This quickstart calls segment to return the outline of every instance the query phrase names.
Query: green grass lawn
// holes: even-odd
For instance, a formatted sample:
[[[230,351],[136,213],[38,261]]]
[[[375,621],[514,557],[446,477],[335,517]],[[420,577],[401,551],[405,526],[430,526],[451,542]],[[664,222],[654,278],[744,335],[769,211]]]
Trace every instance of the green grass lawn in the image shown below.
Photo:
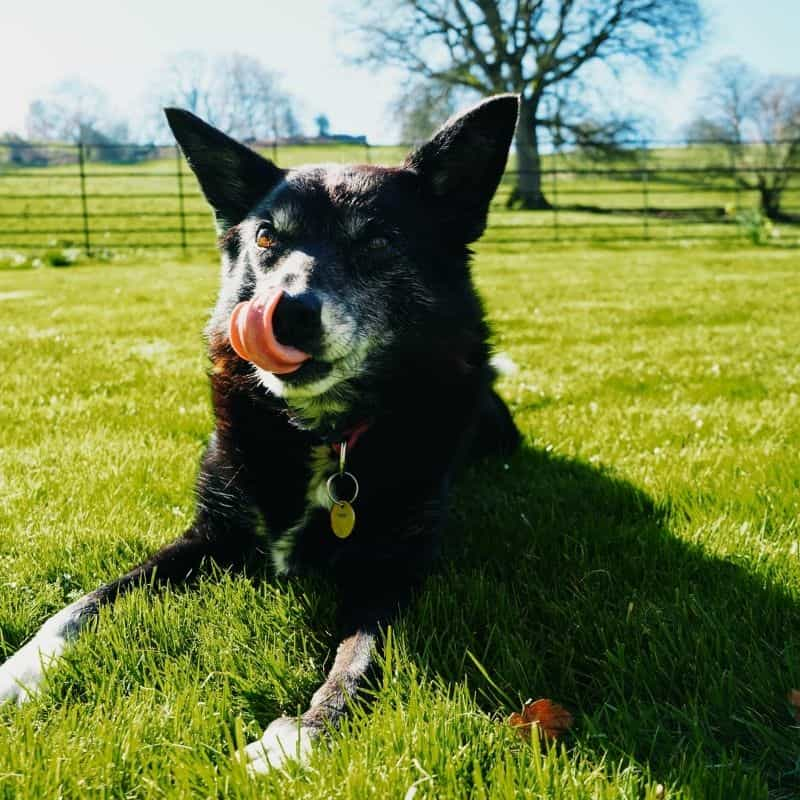
[[[800,729],[787,710],[786,693],[800,684],[800,276],[796,251],[772,248],[685,246],[591,248],[492,243],[478,245],[476,275],[494,325],[496,345],[520,365],[500,386],[525,436],[517,456],[469,470],[456,490],[445,546],[448,557],[412,608],[392,630],[382,679],[331,740],[317,748],[309,768],[252,781],[231,757],[237,746],[256,737],[275,715],[303,708],[332,658],[335,601],[323,584],[272,580],[267,570],[244,577],[208,576],[194,589],[132,594],[102,614],[96,629],[81,638],[38,698],[22,708],[0,708],[0,798],[304,797],[397,798],[647,798],[708,798],[787,798],[800,796]],[[61,269],[0,271],[0,658],[14,652],[52,611],[124,570],[181,532],[190,520],[195,467],[211,427],[201,330],[214,297],[218,269],[209,255],[189,262],[135,259]],[[529,697],[551,697],[575,712],[574,733],[546,754],[520,740],[504,720]]]

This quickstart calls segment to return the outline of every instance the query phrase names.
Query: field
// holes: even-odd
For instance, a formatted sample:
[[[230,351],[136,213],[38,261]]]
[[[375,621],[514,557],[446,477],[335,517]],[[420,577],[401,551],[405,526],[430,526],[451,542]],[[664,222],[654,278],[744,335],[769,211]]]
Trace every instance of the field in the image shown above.
[[[21,708],[0,708],[0,798],[327,797],[374,798],[788,798],[800,795],[800,730],[788,710],[787,691],[800,687],[800,326],[800,270],[793,249],[726,245],[594,246],[494,244],[477,247],[476,272],[500,350],[510,353],[520,370],[499,385],[526,437],[516,457],[471,468],[457,488],[446,539],[447,559],[387,639],[383,677],[306,768],[251,781],[231,755],[278,714],[303,708],[332,658],[334,598],[321,583],[274,581],[267,570],[245,576],[209,575],[194,589],[128,595],[77,643],[38,699]],[[185,260],[134,256],[111,264],[86,261],[68,269],[0,270],[0,659],[15,651],[51,612],[124,570],[181,532],[191,518],[193,476],[211,425],[200,331],[214,297],[217,267],[204,255]],[[572,735],[545,752],[520,740],[505,721],[529,697],[552,697],[576,714]]]
[[[506,212],[505,203],[514,181],[514,157],[494,203],[494,218],[489,240],[499,244],[514,242],[653,240],[735,240],[761,239],[792,246],[800,244],[800,175],[795,173],[784,193],[782,207],[792,221],[772,226],[753,212],[758,206],[757,192],[738,190],[730,174],[724,172],[730,165],[723,148],[699,146],[631,150],[624,158],[600,163],[574,153],[549,154],[543,159],[545,193],[555,208],[538,214]],[[15,167],[1,162],[9,154],[0,147],[0,262],[26,265],[36,259],[47,261],[73,260],[80,249],[104,256],[122,249],[204,249],[214,245],[209,213],[189,169],[166,147],[160,159],[127,165],[87,160],[82,178],[75,149],[51,148],[49,154],[70,163],[45,167]],[[402,147],[288,146],[279,148],[275,157],[281,166],[320,162],[400,163],[407,149]]]

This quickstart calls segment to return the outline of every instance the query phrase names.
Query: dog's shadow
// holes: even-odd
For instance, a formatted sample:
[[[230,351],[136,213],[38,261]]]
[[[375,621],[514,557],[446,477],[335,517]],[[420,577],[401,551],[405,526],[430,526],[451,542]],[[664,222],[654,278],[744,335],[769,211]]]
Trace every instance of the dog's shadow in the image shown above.
[[[473,465],[459,479],[445,538],[445,559],[401,624],[411,652],[429,672],[449,681],[468,680],[485,708],[508,713],[510,698],[549,697],[577,712],[575,735],[584,751],[634,760],[681,784],[686,761],[699,755],[701,764],[760,773],[777,791],[800,787],[797,768],[798,732],[787,710],[786,695],[800,671],[800,604],[761,570],[723,559],[670,531],[692,529],[691,520],[670,520],[675,511],[657,507],[643,491],[605,470],[525,447],[512,457]]]

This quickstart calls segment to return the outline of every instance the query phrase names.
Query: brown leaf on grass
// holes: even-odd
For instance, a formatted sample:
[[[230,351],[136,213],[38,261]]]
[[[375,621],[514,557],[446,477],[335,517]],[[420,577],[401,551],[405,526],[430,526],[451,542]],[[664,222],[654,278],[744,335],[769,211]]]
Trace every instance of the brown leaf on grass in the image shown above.
[[[796,722],[800,723],[800,690],[792,689],[788,695],[788,701],[791,708],[791,711]]]
[[[548,740],[556,740],[569,731],[573,723],[573,717],[566,709],[548,699],[540,699],[533,702],[524,703],[521,714],[515,712],[510,715],[508,722],[523,739],[530,740],[531,730],[535,727],[541,739]]]

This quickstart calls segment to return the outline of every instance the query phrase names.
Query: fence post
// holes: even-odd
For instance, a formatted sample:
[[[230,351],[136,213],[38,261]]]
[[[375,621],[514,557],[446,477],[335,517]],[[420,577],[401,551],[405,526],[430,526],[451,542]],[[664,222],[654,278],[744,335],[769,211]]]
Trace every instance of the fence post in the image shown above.
[[[560,241],[559,217],[558,212],[558,186],[557,182],[558,164],[557,158],[558,154],[558,142],[554,140],[551,175],[552,177],[552,201],[554,237],[556,241]]]
[[[84,248],[87,255],[91,255],[88,206],[86,188],[85,157],[84,145],[81,140],[78,144],[78,158],[80,181],[81,202],[82,208]]]
[[[178,198],[180,223],[181,245],[182,251],[185,253],[187,249],[186,224],[183,181],[182,170],[182,160],[180,148],[175,145],[176,161],[176,172],[178,191]]]
[[[643,168],[641,172],[642,179],[643,205],[643,231],[645,240],[649,241],[650,237],[649,224],[649,170],[647,162],[648,150],[646,142],[642,142],[642,150]]]

